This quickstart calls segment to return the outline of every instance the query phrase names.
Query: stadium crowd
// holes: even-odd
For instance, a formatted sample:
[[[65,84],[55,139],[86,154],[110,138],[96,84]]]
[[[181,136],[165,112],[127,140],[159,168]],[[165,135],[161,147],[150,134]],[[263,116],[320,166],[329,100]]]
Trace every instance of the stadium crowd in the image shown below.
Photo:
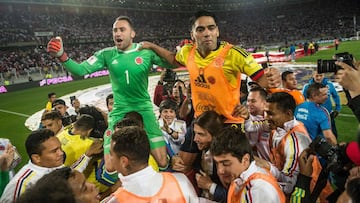
[[[120,14],[130,16],[136,21],[137,40],[145,40],[152,41],[171,50],[179,44],[180,40],[188,38],[189,27],[183,25],[183,20],[189,18],[190,13],[172,12],[139,11],[122,9],[118,10],[106,7],[99,11],[93,8],[80,8],[77,12],[62,6],[35,5],[21,8],[14,4],[11,12],[3,5],[5,11],[0,13],[1,20],[0,27],[0,42],[1,50],[0,71],[3,76],[14,75],[15,69],[17,74],[24,75],[29,71],[43,69],[44,73],[53,62],[48,58],[42,49],[51,36],[36,36],[34,32],[50,32],[55,36],[60,35],[69,46],[72,56],[80,61],[93,53],[94,48],[103,48],[111,45],[111,33],[108,28],[110,20]],[[354,36],[353,13],[347,12],[353,9],[353,1],[339,2],[335,0],[333,3],[318,1],[285,5],[280,7],[274,6],[252,8],[245,8],[239,11],[218,12],[219,17],[223,20],[218,24],[224,31],[221,38],[246,48],[262,46],[268,44],[277,44],[281,46],[296,44],[324,39],[332,39]],[[83,52],[76,51],[80,47]],[[63,12],[53,12],[58,9]]]
[[[25,147],[30,160],[13,177],[8,173],[14,166],[14,148],[8,143],[4,146],[0,157],[1,175],[1,202],[77,202],[169,202],[282,202],[360,202],[360,153],[359,142],[339,144],[331,122],[339,113],[338,96],[332,95],[337,105],[334,110],[328,94],[336,94],[331,82],[324,78],[324,73],[315,71],[308,85],[301,93],[296,87],[296,76],[290,71],[281,73],[277,68],[260,66],[250,54],[240,47],[219,39],[220,33],[232,34],[238,38],[235,21],[220,15],[219,19],[211,12],[201,10],[194,14],[190,22],[192,41],[185,41],[177,52],[166,44],[156,43],[153,37],[159,38],[157,32],[167,32],[157,24],[136,32],[143,24],[134,22],[126,16],[116,17],[112,27],[113,46],[109,48],[108,42],[86,43],[75,43],[79,38],[74,39],[69,32],[80,25],[85,29],[76,33],[88,33],[92,29],[79,17],[68,19],[69,33],[62,38],[49,37],[34,40],[49,41],[46,46],[33,48],[34,55],[12,52],[6,60],[7,64],[15,63],[17,68],[22,69],[29,63],[38,66],[57,67],[61,64],[65,69],[75,75],[81,76],[108,68],[113,93],[106,98],[107,112],[102,111],[95,106],[81,106],[81,101],[75,97],[71,98],[72,113],[64,100],[56,98],[56,93],[49,93],[47,107],[41,119],[41,125],[26,138]],[[360,111],[359,99],[360,63],[335,62],[342,67],[335,75],[336,80],[346,88],[348,104],[358,119]],[[170,69],[180,66],[186,66],[189,73],[189,81],[176,80],[176,76],[170,71],[164,71],[156,89],[156,101],[151,101],[148,91],[148,68],[155,64]],[[241,73],[248,76],[251,83],[243,83],[248,93],[244,103],[240,103]],[[278,35],[271,35],[258,40],[289,40]],[[159,117],[155,117],[152,106],[152,102],[159,106]],[[251,26],[253,33],[245,38],[250,40],[259,27]],[[277,24],[270,21],[270,25],[279,26],[277,32],[286,31],[280,28],[284,23]],[[104,30],[109,30],[107,24],[98,25]],[[142,13],[134,19],[149,17]],[[308,32],[303,32],[300,37],[308,37]],[[246,14],[248,22],[254,16]],[[332,38],[335,33],[325,33]],[[160,24],[160,17],[153,21]],[[55,26],[65,28],[64,23]],[[223,28],[225,23],[233,26]],[[134,40],[149,40],[138,43]],[[148,29],[158,27],[154,32]],[[171,26],[183,23],[179,21]],[[53,31],[60,35],[61,31]],[[314,31],[316,35],[323,33]],[[284,18],[276,16],[277,20]]]

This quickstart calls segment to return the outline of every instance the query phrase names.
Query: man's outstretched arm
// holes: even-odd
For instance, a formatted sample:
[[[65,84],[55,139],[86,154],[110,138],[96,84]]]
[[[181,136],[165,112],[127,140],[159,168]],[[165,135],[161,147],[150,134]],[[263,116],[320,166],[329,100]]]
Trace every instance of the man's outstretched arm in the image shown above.
[[[141,49],[150,49],[152,50],[158,55],[162,58],[163,58],[171,64],[175,66],[182,66],[181,64],[176,61],[175,56],[176,54],[168,50],[153,43],[146,41],[144,41],[140,43],[141,45]]]

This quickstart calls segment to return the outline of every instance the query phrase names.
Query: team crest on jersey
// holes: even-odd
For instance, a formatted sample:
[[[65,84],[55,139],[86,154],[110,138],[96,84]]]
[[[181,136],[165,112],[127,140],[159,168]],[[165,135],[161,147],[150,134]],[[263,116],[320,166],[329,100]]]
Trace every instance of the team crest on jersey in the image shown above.
[[[138,65],[142,64],[143,62],[143,58],[141,57],[136,57],[135,59],[135,63]]]
[[[109,128],[107,131],[106,129],[105,135],[108,137],[112,135],[112,132]]]
[[[209,76],[207,79],[210,84],[215,84],[216,83],[216,79],[212,76]]]
[[[219,57],[217,58],[216,58],[214,62],[215,66],[219,68],[223,66],[224,62],[224,59]]]

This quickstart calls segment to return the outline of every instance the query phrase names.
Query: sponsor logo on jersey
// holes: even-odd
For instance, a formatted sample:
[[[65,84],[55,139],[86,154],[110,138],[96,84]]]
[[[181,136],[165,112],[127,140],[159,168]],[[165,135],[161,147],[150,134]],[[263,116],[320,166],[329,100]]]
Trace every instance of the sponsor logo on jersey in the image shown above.
[[[143,62],[143,58],[141,57],[136,57],[135,59],[135,63],[138,65],[142,64]]]
[[[208,111],[215,110],[216,106],[209,104],[198,103],[195,108],[195,111],[199,112],[203,112]]]
[[[199,74],[195,80],[195,86],[202,88],[205,88],[210,89],[210,85],[206,83],[208,82],[206,80],[205,78],[203,69],[200,69],[199,72]]]
[[[97,57],[93,55],[92,57],[91,55],[91,57],[87,59],[87,62],[90,64],[88,65],[92,65],[97,61]]]

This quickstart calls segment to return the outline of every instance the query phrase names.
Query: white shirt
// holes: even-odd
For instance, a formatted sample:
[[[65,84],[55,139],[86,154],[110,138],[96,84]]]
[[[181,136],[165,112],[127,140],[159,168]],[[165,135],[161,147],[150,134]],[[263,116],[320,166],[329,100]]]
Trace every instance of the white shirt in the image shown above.
[[[270,130],[268,124],[263,115],[251,115],[250,113],[250,117],[244,122],[245,132],[245,133],[249,140],[249,142],[252,147],[256,147],[257,153],[256,155],[263,159],[269,161],[269,142]]]
[[[6,186],[4,191],[0,200],[1,203],[10,203],[15,202],[16,199],[26,190],[34,185],[40,178],[56,169],[63,167],[64,166],[61,166],[53,168],[48,168],[37,166],[30,161],[25,165],[24,165],[14,177],[10,181],[7,186]]]
[[[304,134],[296,131],[294,131],[291,135],[286,138],[284,149],[285,160],[284,161],[284,165],[282,169],[279,169],[275,166],[271,164],[270,170],[272,174],[276,177],[282,188],[285,194],[291,194],[295,185],[299,171],[299,163],[298,159],[300,155],[303,150],[309,147],[311,140],[308,134]],[[272,147],[277,147],[280,143],[283,137],[296,126],[301,124],[295,118],[292,120],[284,123],[284,128],[277,128],[273,134],[272,141]]]
[[[244,189],[246,192],[243,191],[241,197],[242,201],[248,199],[250,203],[251,202],[256,203],[264,203],[262,202],[271,203],[280,203],[280,198],[278,197],[278,193],[276,189],[271,183],[260,178],[256,178],[251,180]],[[245,182],[247,181],[249,177],[255,173],[262,173],[268,175],[266,174],[270,174],[264,170],[263,168],[257,166],[254,161],[252,161],[249,166],[249,168],[242,173],[239,178],[235,179],[234,181],[237,185],[235,189],[240,190]]]
[[[170,146],[175,155],[176,154],[180,151],[181,144],[185,141],[186,127],[186,122],[182,120],[179,120],[175,118],[171,124],[170,123],[169,128],[173,129],[173,131],[178,133],[178,137],[179,138],[175,139],[165,131],[163,130],[162,130],[163,136],[166,142],[166,143],[170,144]],[[159,120],[159,124],[161,128],[163,127],[163,120],[161,117]]]

